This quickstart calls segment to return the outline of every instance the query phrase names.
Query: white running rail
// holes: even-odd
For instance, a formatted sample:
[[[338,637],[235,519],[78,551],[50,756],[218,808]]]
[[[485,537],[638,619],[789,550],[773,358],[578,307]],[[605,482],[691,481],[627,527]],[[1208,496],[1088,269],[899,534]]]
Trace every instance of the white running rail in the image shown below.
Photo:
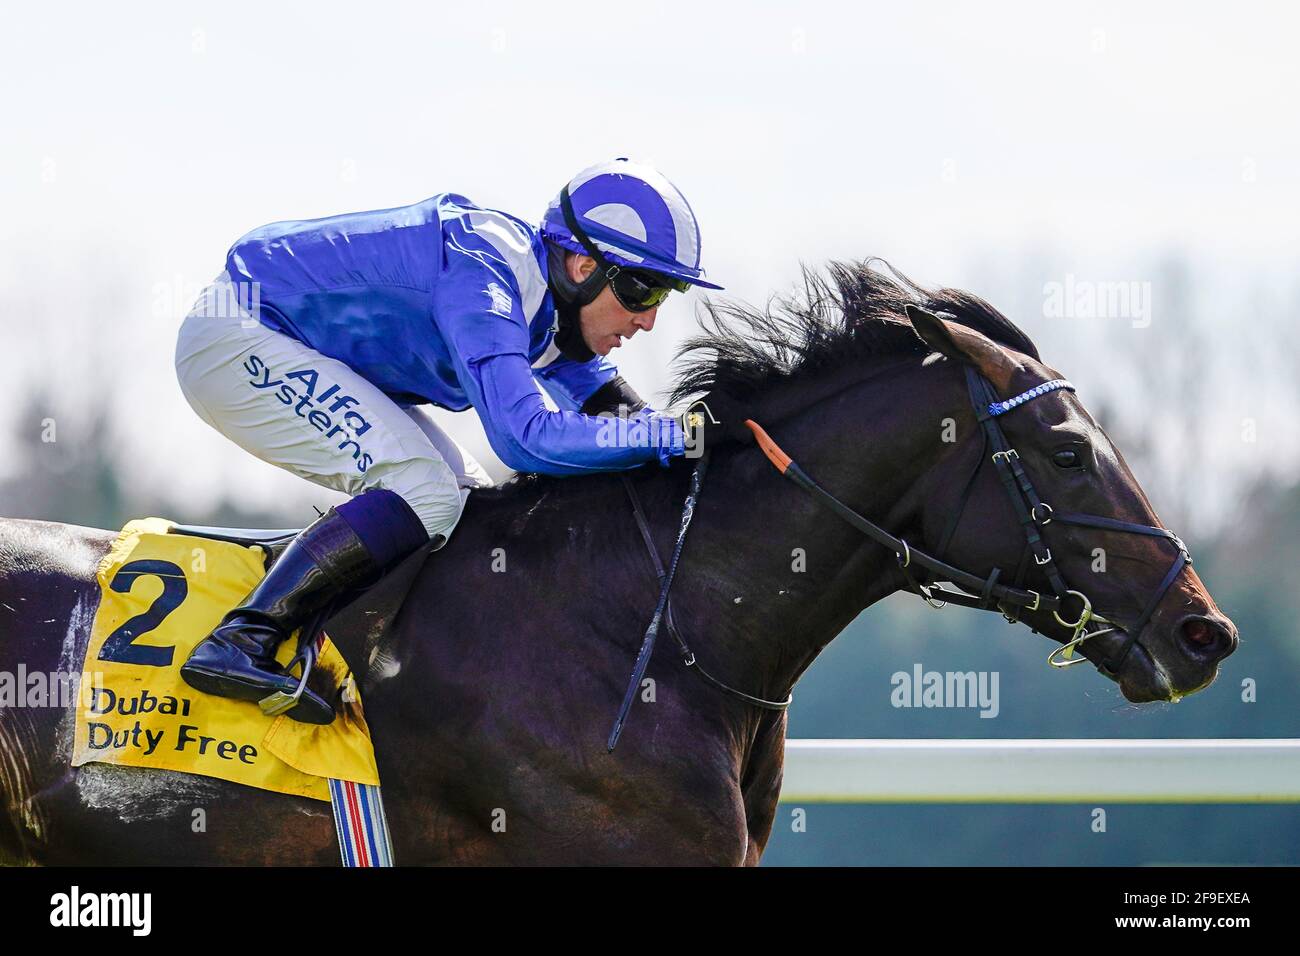
[[[1300,803],[1300,739],[1023,739],[989,740],[802,739],[786,741],[782,802],[865,803]]]

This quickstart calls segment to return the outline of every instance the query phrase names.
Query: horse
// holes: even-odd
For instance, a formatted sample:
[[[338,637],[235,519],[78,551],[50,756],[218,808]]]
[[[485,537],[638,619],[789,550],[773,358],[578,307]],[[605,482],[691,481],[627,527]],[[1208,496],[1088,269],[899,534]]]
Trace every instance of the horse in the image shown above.
[[[988,465],[986,424],[969,388],[978,378],[1003,399],[1060,379],[1025,333],[989,304],[963,290],[924,290],[897,272],[889,278],[867,262],[805,272],[805,289],[758,309],[731,302],[705,304],[698,333],[682,346],[672,402],[717,389],[742,403],[769,443],[714,446],[671,592],[675,617],[695,659],[686,661],[658,646],[618,747],[610,752],[605,737],[660,591],[656,557],[673,551],[697,461],[562,479],[527,474],[471,495],[454,539],[419,562],[405,599],[377,637],[336,642],[358,676],[380,772],[397,864],[759,864],[780,795],[787,717],[780,703],[822,650],[864,609],[902,588],[937,598],[932,576],[902,553],[936,555],[1009,593],[1051,595],[1041,548],[1070,587],[1084,593],[1109,627],[1087,632],[1061,606],[1020,600],[1009,615],[1092,662],[1132,703],[1178,699],[1212,683],[1239,636],[1187,562],[1170,565],[1170,540],[1118,449],[1069,388],[1050,389],[997,419],[1038,499],[1031,528],[1008,495],[1004,473]],[[332,815],[324,803],[181,773],[92,764],[71,768],[72,708],[0,709],[0,861],[28,864],[337,865]],[[36,521],[0,520],[0,668],[79,672],[98,598],[94,569],[115,536],[110,532]],[[840,505],[886,533],[887,546],[781,475],[764,451],[777,446]],[[1043,521],[1044,506],[1108,516],[1115,526]],[[633,518],[629,487],[645,520],[644,538]],[[1042,539],[1027,563],[1025,529]],[[1109,572],[1096,571],[1096,548],[1106,550]],[[1152,533],[1125,534],[1120,522]]]

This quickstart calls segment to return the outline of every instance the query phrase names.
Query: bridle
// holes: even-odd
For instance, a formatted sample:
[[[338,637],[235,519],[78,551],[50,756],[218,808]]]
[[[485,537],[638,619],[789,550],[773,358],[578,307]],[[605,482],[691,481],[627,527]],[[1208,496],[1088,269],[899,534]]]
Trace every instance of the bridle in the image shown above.
[[[972,408],[981,427],[982,449],[955,513],[941,538],[937,553],[944,553],[965,510],[977,476],[987,457],[993,461],[1024,532],[1027,543],[1012,582],[1018,588],[1024,581],[1031,557],[1047,578],[1054,595],[1042,596],[1031,590],[1035,602],[1024,604],[1015,596],[996,605],[1012,623],[1017,621],[1021,612],[1036,610],[1054,597],[1058,606],[1051,608],[1056,622],[1073,631],[1072,639],[1053,651],[1048,660],[1053,666],[1066,667],[1085,659],[1072,657],[1074,649],[1086,641],[1120,629],[1114,626],[1088,630],[1089,623],[1112,624],[1094,610],[1091,600],[1082,592],[1069,589],[1040,531],[1052,522],[1164,538],[1178,550],[1169,569],[1131,628],[1116,657],[1098,662],[1098,670],[1114,679],[1159,604],[1184,567],[1192,562],[1183,540],[1167,529],[1124,521],[1106,516],[1055,510],[1040,498],[1023,468],[1017,450],[1008,443],[997,418],[1034,399],[1061,389],[1073,391],[1075,386],[1063,379],[1049,380],[1004,401],[999,401],[991,383],[971,365],[964,368]],[[1062,616],[1060,606],[1073,597],[1081,603],[1078,619],[1071,621]],[[903,570],[913,590],[932,604],[937,600]],[[995,581],[1000,571],[995,568],[986,581]]]
[[[1025,611],[1051,611],[1055,622],[1072,632],[1071,638],[1048,656],[1049,664],[1065,668],[1086,659],[1073,657],[1074,650],[1086,641],[1120,629],[1095,611],[1087,594],[1069,588],[1040,530],[1052,522],[1159,537],[1171,542],[1179,551],[1162,581],[1127,634],[1116,658],[1098,662],[1098,670],[1113,680],[1164,596],[1191,557],[1182,541],[1167,529],[1133,523],[1105,516],[1056,510],[1040,498],[1022,465],[1018,451],[1008,443],[997,418],[1041,396],[1063,389],[1073,391],[1073,385],[1064,379],[1049,380],[1000,402],[992,385],[976,368],[965,366],[968,391],[983,443],[977,466],[968,479],[958,506],[941,538],[938,554],[946,550],[969,500],[976,478],[986,459],[992,461],[1016,513],[1027,544],[1010,585],[1001,583],[1002,570],[996,567],[985,577],[956,567],[897,538],[855,512],[819,486],[751,421],[758,442],[778,470],[871,538],[894,551],[908,590],[919,595],[934,608],[950,603],[982,610],[998,610],[1014,624]],[[1031,558],[1050,583],[1051,594],[1023,586]],[[932,573],[931,582],[950,583],[959,591],[919,583],[911,569],[917,565]],[[1067,616],[1066,607],[1073,602],[1079,609]],[[1090,630],[1092,623],[1104,626]]]
[[[1070,589],[1041,533],[1046,526],[1053,523],[1164,538],[1178,550],[1174,560],[1134,624],[1126,630],[1126,638],[1114,660],[1102,659],[1096,667],[1114,680],[1158,606],[1191,557],[1181,538],[1167,529],[1133,523],[1106,516],[1056,510],[1038,495],[1015,449],[1008,441],[997,419],[1028,402],[1058,390],[1075,390],[1064,378],[1045,381],[1006,400],[999,400],[991,383],[973,366],[964,366],[966,384],[982,441],[981,453],[933,556],[885,530],[822,488],[771,439],[764,429],[751,419],[744,421],[767,457],[782,474],[866,536],[894,552],[907,589],[937,609],[949,604],[1000,612],[1014,624],[1023,612],[1050,611],[1056,622],[1073,633],[1047,657],[1050,664],[1061,669],[1088,659],[1073,653],[1084,642],[1121,629],[1094,610],[1091,600],[1082,591]],[[940,560],[959,524],[985,460],[992,460],[1021,525],[1026,545],[1010,583],[1002,583],[1000,567],[983,577]],[[707,454],[696,463],[670,568],[664,571],[631,480],[624,480],[639,527],[662,583],[659,603],[644,640],[618,719],[610,736],[609,750],[615,745],[651,653],[660,622],[666,618],[682,653],[683,662],[717,689],[750,704],[772,710],[786,709],[793,695],[783,701],[763,700],[732,688],[704,672],[672,621],[669,591],[708,461]],[[1051,594],[1024,587],[1031,559],[1047,578]],[[920,583],[912,570],[917,566],[930,573],[927,585]],[[945,582],[958,590],[941,587]]]

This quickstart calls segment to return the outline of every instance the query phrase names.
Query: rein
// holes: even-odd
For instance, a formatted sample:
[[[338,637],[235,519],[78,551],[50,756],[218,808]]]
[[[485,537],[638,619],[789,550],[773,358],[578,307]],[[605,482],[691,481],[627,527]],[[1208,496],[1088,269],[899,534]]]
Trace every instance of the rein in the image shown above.
[[[619,712],[607,742],[607,750],[612,752],[617,743],[647,666],[661,622],[666,623],[668,631],[677,643],[683,664],[712,687],[745,703],[759,708],[778,711],[785,710],[792,701],[792,693],[783,701],[774,701],[751,695],[730,686],[713,676],[701,665],[674,622],[670,592],[673,577],[707,467],[708,455],[706,450],[696,464],[684,508],[678,537],[669,569],[665,570],[652,536],[650,528],[634,486],[625,472],[621,477],[630,500],[637,525],[657,573],[661,588],[660,597],[637,659]]]
[[[1008,443],[997,419],[1030,401],[1058,390],[1075,390],[1064,378],[1043,382],[1009,399],[999,401],[991,383],[973,367],[965,366],[967,387],[983,443],[979,462],[966,483],[961,500],[942,537],[938,555],[943,553],[955,532],[988,452],[1017,514],[1027,545],[1011,584],[1001,583],[1002,570],[996,567],[985,577],[951,565],[895,536],[857,512],[817,484],[753,419],[745,420],[760,448],[779,472],[863,534],[895,553],[906,587],[936,609],[949,603],[981,610],[998,610],[1013,624],[1024,611],[1050,610],[1058,624],[1072,631],[1072,637],[1048,656],[1053,667],[1067,667],[1087,660],[1072,654],[1083,642],[1121,629],[1094,611],[1091,600],[1082,592],[1068,587],[1040,531],[1052,522],[1162,538],[1174,545],[1178,554],[1126,637],[1117,657],[1096,664],[1101,673],[1114,679],[1165,594],[1191,558],[1182,540],[1169,530],[1099,515],[1057,511],[1039,497],[1015,449]],[[673,621],[669,591],[707,467],[707,450],[693,473],[671,564],[665,572],[631,479],[622,475],[638,526],[661,582],[660,598],[641,647],[625,697],[608,742],[608,750],[613,751],[646,668],[662,620],[677,642],[685,665],[718,690],[761,709],[783,710],[791,703],[792,693],[783,701],[766,700],[734,689],[710,675],[698,662]],[[1045,593],[1022,586],[1031,557],[1047,578],[1053,593]],[[923,586],[912,573],[914,565],[931,573],[931,583]],[[1077,602],[1077,617],[1070,619],[1062,615],[1070,602]],[[961,590],[951,590],[933,582],[948,583]],[[1090,623],[1104,625],[1090,631]]]

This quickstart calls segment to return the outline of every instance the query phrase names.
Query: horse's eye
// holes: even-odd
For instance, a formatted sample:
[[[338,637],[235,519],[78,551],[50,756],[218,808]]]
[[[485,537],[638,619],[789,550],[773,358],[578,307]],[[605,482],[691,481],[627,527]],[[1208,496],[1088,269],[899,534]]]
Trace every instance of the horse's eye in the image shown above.
[[[1072,469],[1082,467],[1083,462],[1082,457],[1079,452],[1073,449],[1064,449],[1055,452],[1052,456],[1052,460],[1053,464],[1062,469]]]

